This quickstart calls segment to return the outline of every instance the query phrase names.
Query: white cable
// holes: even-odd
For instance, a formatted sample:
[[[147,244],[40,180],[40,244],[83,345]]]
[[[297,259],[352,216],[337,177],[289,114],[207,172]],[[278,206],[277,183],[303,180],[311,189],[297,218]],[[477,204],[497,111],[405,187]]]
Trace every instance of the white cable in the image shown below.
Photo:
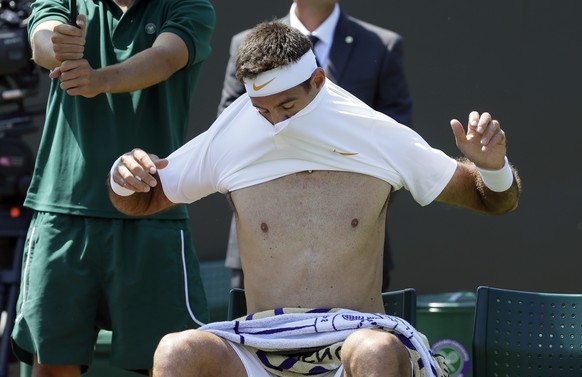
[[[181,248],[183,268],[184,277],[185,297],[186,305],[188,309],[190,315],[194,322],[195,322],[200,326],[204,326],[205,324],[197,319],[192,310],[190,304],[189,300],[188,277],[186,265],[185,253],[184,240],[184,231],[182,230],[180,231],[181,237]]]

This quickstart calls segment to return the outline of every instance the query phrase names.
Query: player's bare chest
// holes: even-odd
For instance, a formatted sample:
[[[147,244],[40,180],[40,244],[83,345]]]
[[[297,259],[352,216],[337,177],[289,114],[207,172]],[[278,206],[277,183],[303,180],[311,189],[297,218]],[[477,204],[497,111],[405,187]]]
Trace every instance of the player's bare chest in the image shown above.
[[[320,171],[307,172],[306,171],[279,178],[268,182],[253,186],[231,193],[232,200],[236,209],[239,213],[248,211],[253,212],[259,209],[283,210],[288,211],[316,211],[343,210],[351,208],[368,208],[380,210],[388,198],[391,186],[385,182],[373,177],[348,172]]]

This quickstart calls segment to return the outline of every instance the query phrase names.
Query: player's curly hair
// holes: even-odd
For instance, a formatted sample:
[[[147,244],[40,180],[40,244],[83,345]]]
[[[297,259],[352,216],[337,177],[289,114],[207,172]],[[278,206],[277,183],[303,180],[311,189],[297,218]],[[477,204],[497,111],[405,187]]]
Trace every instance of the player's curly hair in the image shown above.
[[[288,25],[275,21],[271,21],[261,23],[254,27],[248,34],[242,43],[239,49],[236,62],[236,78],[243,83],[243,79],[253,79],[260,73],[295,62],[305,54],[312,46],[310,40],[298,30]]]

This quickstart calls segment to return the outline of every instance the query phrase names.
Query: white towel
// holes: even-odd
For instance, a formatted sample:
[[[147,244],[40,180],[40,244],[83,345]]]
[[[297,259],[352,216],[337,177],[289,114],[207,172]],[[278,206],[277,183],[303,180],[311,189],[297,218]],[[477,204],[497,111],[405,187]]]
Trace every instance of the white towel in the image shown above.
[[[419,357],[417,363],[420,369],[425,369],[426,376],[439,377],[441,368],[431,354],[426,337],[407,322],[401,318],[382,314],[363,313],[345,309],[316,309],[312,310],[294,309],[276,309],[270,311],[257,313],[232,321],[210,323],[200,328],[200,330],[208,331],[228,340],[266,352],[281,351],[288,353],[295,350],[320,348],[343,342],[350,334],[359,329],[370,328],[378,328],[399,334],[399,339],[410,349],[419,353]]]

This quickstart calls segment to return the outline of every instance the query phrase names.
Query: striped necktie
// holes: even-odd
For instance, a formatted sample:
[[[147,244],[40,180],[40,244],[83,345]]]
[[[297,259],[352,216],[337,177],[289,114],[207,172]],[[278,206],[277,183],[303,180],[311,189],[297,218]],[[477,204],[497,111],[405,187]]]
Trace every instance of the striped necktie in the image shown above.
[[[320,39],[317,36],[310,34],[308,35],[307,35],[313,46],[312,49],[315,55],[315,51],[314,49],[315,45],[319,42]],[[322,67],[322,66],[319,61],[316,54],[316,63],[318,67]]]

